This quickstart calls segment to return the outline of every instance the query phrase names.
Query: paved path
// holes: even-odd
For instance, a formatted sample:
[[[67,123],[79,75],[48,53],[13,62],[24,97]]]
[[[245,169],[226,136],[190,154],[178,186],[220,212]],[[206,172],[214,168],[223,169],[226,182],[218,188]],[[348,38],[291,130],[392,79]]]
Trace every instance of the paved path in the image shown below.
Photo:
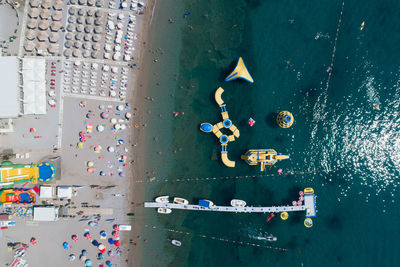
[[[82,94],[64,93],[63,92],[64,97],[70,97],[81,98],[87,100],[89,99],[103,101],[108,101],[113,102],[124,103],[126,102],[119,99],[110,97],[107,97],[97,96]]]

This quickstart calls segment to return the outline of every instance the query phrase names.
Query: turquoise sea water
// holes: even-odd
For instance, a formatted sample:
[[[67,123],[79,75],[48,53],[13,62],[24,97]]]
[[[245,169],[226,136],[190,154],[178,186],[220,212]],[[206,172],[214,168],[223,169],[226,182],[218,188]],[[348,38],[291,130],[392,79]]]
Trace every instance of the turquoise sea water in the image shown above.
[[[148,158],[152,160],[143,179],[167,179],[205,177],[221,177],[259,174],[259,168],[247,166],[239,157],[249,148],[273,148],[282,153],[291,155],[290,160],[280,162],[263,173],[271,176],[248,179],[228,179],[212,181],[154,182],[146,184],[148,201],[159,195],[181,196],[194,203],[201,199],[209,199],[220,205],[228,205],[232,198],[244,199],[250,206],[289,204],[298,197],[298,191],[306,187],[313,187],[317,195],[318,216],[314,220],[314,228],[306,229],[303,224],[304,213],[291,214],[288,220],[283,223],[277,216],[269,223],[264,222],[267,215],[253,214],[228,214],[201,212],[173,211],[172,215],[159,215],[153,210],[142,211],[142,222],[158,228],[144,229],[144,236],[149,236],[149,244],[143,248],[145,266],[400,266],[398,238],[399,212],[397,187],[399,183],[400,152],[399,129],[399,55],[397,44],[400,40],[400,1],[345,1],[340,28],[338,24],[341,14],[343,1],[304,1],[184,0],[184,7],[181,1],[164,0],[158,3],[152,28],[160,33],[151,41],[152,56],[160,61],[146,67],[155,73],[149,82],[149,95],[156,98],[145,105],[148,116]],[[240,130],[240,138],[228,145],[229,158],[236,161],[236,168],[227,168],[219,160],[220,145],[214,135],[199,132],[199,123],[204,122],[214,123],[221,120],[220,111],[212,96],[219,85],[225,89],[222,97],[232,120]],[[241,55],[256,83],[252,84],[239,81],[223,82]],[[276,126],[275,117],[280,110],[289,110],[294,114],[295,122],[291,129],[281,129]],[[201,235],[285,248],[285,252],[272,249],[243,246],[202,237]],[[276,243],[265,243],[256,238],[271,233],[279,239]],[[170,246],[168,238],[182,240],[182,248]],[[256,124],[252,129],[246,124],[249,117],[256,119]],[[161,229],[172,229],[189,232],[185,234],[169,232]],[[176,118],[172,117],[172,111],[185,112]],[[182,16],[186,9],[192,13],[186,19]],[[327,71],[332,62],[334,58],[331,77]],[[277,175],[277,168],[282,168],[285,175]],[[360,30],[361,21],[365,21],[364,30]],[[338,31],[337,45],[334,49],[335,36]],[[174,18],[174,23],[168,24],[169,17]]]

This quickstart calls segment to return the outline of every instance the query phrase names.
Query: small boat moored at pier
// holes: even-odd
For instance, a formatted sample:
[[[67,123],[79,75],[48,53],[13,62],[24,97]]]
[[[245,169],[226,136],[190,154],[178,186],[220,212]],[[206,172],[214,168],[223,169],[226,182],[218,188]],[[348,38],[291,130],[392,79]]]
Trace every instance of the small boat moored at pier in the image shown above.
[[[182,198],[176,197],[175,197],[173,201],[173,203],[187,205],[189,204],[188,200]]]
[[[245,207],[247,203],[245,201],[237,199],[232,199],[230,204],[232,205],[230,206],[237,207]]]
[[[168,208],[162,207],[161,207],[157,209],[157,212],[161,214],[170,214],[172,211],[173,210]]]
[[[199,204],[198,205],[202,207],[208,208],[212,208],[210,207],[215,206],[213,202],[209,200],[199,200]]]
[[[169,196],[160,196],[156,198],[155,201],[155,202],[160,203],[169,203]]]

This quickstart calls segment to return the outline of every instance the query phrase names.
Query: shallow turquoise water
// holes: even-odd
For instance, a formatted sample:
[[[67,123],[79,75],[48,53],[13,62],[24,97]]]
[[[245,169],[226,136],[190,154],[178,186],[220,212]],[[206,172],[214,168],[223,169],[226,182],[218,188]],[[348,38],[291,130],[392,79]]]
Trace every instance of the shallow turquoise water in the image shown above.
[[[272,176],[249,179],[229,179],[213,181],[148,183],[147,201],[160,194],[185,197],[193,203],[200,199],[209,199],[220,205],[228,204],[232,198],[244,199],[249,205],[270,205],[289,204],[297,198],[297,192],[305,187],[312,187],[316,190],[318,215],[311,230],[303,227],[304,213],[292,214],[286,223],[276,217],[269,224],[265,223],[266,215],[250,214],[226,214],[199,212],[173,211],[173,216],[159,216],[153,211],[145,210],[145,221],[158,227],[188,231],[189,235],[166,232],[157,240],[159,247],[145,249],[145,255],[157,255],[147,258],[146,266],[296,266],[394,266],[400,265],[396,233],[400,215],[397,206],[400,162],[399,123],[399,66],[397,44],[400,39],[399,2],[391,1],[346,1],[338,37],[331,79],[327,82],[342,3],[341,1],[222,1],[187,1],[184,8],[176,1],[163,2],[180,8],[164,11],[163,19],[173,16],[177,21],[165,30],[178,45],[173,51],[179,51],[179,66],[175,66],[176,57],[164,57],[162,65],[152,67],[168,69],[168,74],[158,76],[157,81],[166,86],[161,89],[154,85],[149,93],[161,92],[161,97],[148,105],[152,110],[150,136],[158,136],[160,141],[149,140],[149,158],[161,152],[156,163],[149,166],[160,179],[203,177],[220,177],[259,174],[259,168],[247,166],[239,157],[249,148],[273,148],[280,152],[291,155],[290,159],[277,164],[264,172]],[[241,135],[238,140],[228,145],[229,158],[236,161],[236,168],[228,169],[219,160],[219,146],[215,137],[198,131],[200,122],[219,122],[221,117],[213,96],[219,85],[225,89],[223,97],[233,123],[237,125]],[[223,81],[234,65],[241,55],[256,83],[250,84],[239,81],[227,83]],[[236,245],[200,237],[199,234],[285,248],[287,252],[270,249]],[[295,125],[289,129],[279,129],[275,123],[275,114],[282,110],[289,110],[295,115]],[[277,236],[278,242],[265,244],[256,237],[267,233]],[[178,249],[170,246],[164,237],[180,239],[184,245]],[[256,124],[252,129],[246,124],[249,117],[256,119]],[[179,72],[178,82],[173,80],[173,73],[168,66]],[[192,13],[186,19],[182,19],[183,9]],[[282,168],[287,175],[277,176],[277,168]],[[171,115],[173,111],[185,112],[176,118]],[[365,21],[365,29],[360,31],[361,21]],[[174,43],[164,44],[171,49]]]

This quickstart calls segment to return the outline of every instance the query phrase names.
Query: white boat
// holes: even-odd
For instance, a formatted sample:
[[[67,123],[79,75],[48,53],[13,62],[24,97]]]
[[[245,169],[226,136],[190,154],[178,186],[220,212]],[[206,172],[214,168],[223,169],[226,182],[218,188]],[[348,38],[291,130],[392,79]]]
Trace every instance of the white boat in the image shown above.
[[[186,205],[189,204],[188,200],[181,198],[175,197],[173,201],[173,203]]]
[[[171,243],[176,246],[180,247],[181,246],[181,242],[177,240],[172,240]]]
[[[231,206],[236,207],[242,207],[246,206],[246,202],[242,200],[236,199],[232,199],[231,202]]]
[[[172,209],[167,208],[163,207],[159,207],[157,210],[158,213],[165,214],[170,214],[172,211]]]
[[[169,203],[169,196],[160,196],[156,198],[155,201],[155,202],[160,203]]]

